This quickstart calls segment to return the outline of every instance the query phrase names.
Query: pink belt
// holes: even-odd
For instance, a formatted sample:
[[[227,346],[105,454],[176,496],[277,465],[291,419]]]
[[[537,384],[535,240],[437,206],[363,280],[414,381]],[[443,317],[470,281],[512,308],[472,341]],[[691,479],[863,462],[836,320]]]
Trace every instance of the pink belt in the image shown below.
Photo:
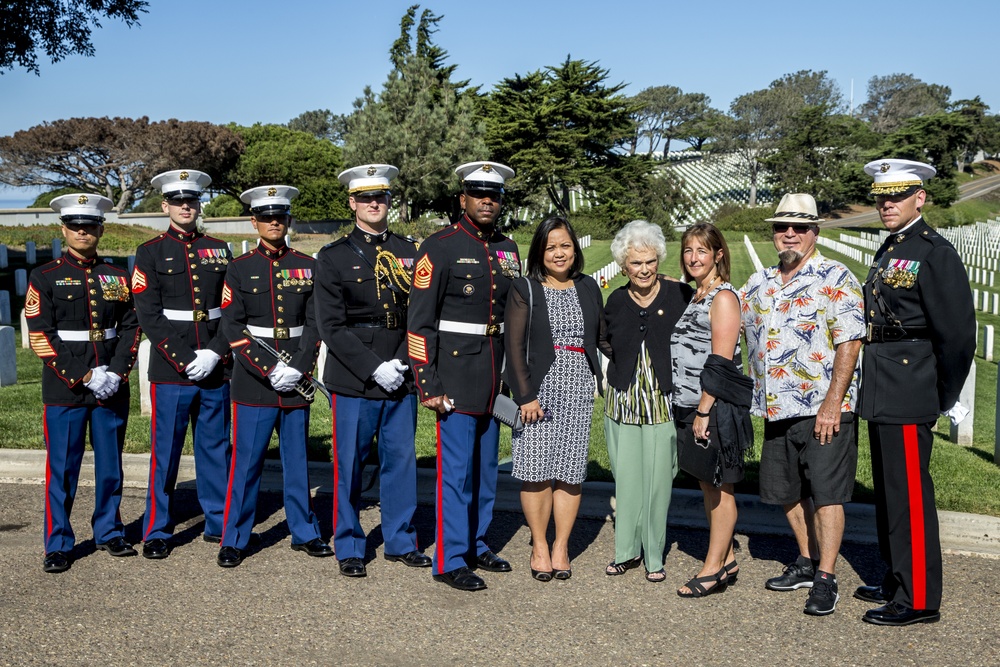
[[[559,350],[563,350],[575,352],[580,353],[586,353],[585,348],[579,347],[559,345],[554,345],[554,349]]]

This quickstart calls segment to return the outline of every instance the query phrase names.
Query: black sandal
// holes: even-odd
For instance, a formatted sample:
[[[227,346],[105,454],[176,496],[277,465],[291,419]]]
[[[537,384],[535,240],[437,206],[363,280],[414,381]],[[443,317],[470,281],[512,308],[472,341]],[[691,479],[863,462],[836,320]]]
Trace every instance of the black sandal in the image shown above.
[[[646,580],[652,583],[660,583],[666,580],[666,576],[665,571],[661,567],[661,569],[653,572],[647,571],[645,575]]]
[[[739,572],[739,565],[735,559],[723,567],[727,575],[726,580],[726,585],[731,586],[736,585]]]
[[[616,576],[624,574],[629,570],[633,569],[639,566],[642,561],[641,556],[638,556],[630,560],[626,561],[620,563],[613,561],[606,567],[605,573],[609,576]]]
[[[690,592],[684,593],[679,590],[677,592],[680,597],[687,598],[700,598],[715,593],[725,591],[729,581],[722,578],[726,571],[724,567],[714,574],[692,579],[684,585]],[[705,584],[715,581],[716,585],[706,590]]]

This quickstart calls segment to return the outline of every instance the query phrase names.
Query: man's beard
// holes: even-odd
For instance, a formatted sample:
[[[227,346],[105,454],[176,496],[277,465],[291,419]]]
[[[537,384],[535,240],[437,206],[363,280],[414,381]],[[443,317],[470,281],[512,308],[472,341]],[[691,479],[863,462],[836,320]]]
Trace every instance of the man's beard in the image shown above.
[[[783,266],[796,266],[803,258],[805,254],[793,249],[785,249],[778,252],[779,260]]]

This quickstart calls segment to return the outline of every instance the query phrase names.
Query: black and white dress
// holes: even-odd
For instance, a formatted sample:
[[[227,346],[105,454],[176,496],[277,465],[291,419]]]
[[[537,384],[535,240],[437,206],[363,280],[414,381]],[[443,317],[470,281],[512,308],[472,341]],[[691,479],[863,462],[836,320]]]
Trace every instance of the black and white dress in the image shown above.
[[[556,356],[537,393],[540,406],[552,413],[551,421],[541,421],[528,425],[519,433],[515,432],[512,439],[513,477],[522,481],[535,482],[558,480],[570,484],[579,484],[585,481],[595,389],[595,379],[583,347],[584,320],[576,287],[560,290],[543,286]]]
[[[731,284],[724,282],[711,291],[700,301],[691,301],[675,326],[671,338],[671,350],[673,391],[672,398],[676,420],[678,443],[678,463],[680,468],[700,480],[716,484],[737,482],[743,479],[744,472],[742,467],[726,467],[721,452],[721,443],[714,441],[713,436],[718,431],[715,419],[715,409],[710,410],[708,442],[695,442],[692,430],[695,412],[701,398],[701,373],[712,350],[710,315],[711,305],[716,295],[723,290],[735,291]],[[739,359],[739,344],[737,343],[732,359]]]

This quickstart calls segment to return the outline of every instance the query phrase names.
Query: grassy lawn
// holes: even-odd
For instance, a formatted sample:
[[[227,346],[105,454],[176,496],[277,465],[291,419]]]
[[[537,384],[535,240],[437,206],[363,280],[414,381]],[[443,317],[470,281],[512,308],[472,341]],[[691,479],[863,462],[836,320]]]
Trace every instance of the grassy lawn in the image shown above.
[[[974,416],[975,443],[969,447],[961,447],[949,442],[947,420],[941,420],[936,430],[936,444],[930,467],[935,480],[939,508],[1000,516],[1000,467],[993,463],[995,429],[993,408],[996,404],[997,363],[984,361],[981,357],[976,359],[977,369],[976,405],[980,408]],[[0,389],[0,447],[43,449],[40,390],[41,364],[32,352],[17,347],[18,384]],[[591,429],[589,480],[611,480],[603,429],[603,401],[597,399]],[[324,402],[312,408],[309,446],[311,460],[330,461],[331,414]],[[132,410],[126,437],[125,451],[132,453],[149,452],[150,419],[140,415],[137,374],[132,375]],[[418,460],[421,466],[433,466],[435,457],[435,431],[433,414],[422,408],[419,412],[416,446]],[[873,502],[867,428],[862,422],[859,434],[859,463],[854,500],[861,502]],[[741,237],[728,239],[733,258],[733,283],[739,287],[754,270]],[[156,232],[117,240],[117,230],[110,230],[102,245],[120,266],[135,244]],[[755,419],[756,444],[747,467],[747,479],[738,486],[738,492],[756,493],[762,423]],[[585,252],[587,271],[595,271],[611,261],[610,241],[595,241]],[[11,268],[0,271],[0,289],[11,290],[14,320],[23,306],[23,297],[13,296],[13,270],[23,266],[23,254],[19,259],[16,252],[11,256]],[[55,238],[58,228],[37,230],[34,236],[13,238],[8,227],[0,241],[16,247],[29,238],[37,240]],[[668,244],[667,258],[660,269],[673,277],[679,277],[679,243]],[[776,254],[771,243],[756,242],[754,246],[762,262],[768,266],[776,262]],[[501,456],[510,456],[510,430],[501,428]],[[680,488],[698,488],[694,480],[681,473],[675,483]],[[326,243],[321,237],[302,239],[303,250]],[[978,313],[981,324],[1000,325],[1000,318]],[[863,276],[865,268],[856,263],[846,262],[851,269]],[[612,289],[624,284],[624,278],[617,276],[610,282]],[[277,458],[277,442],[272,440],[270,456]],[[829,257],[843,261],[844,257],[823,248]],[[247,237],[235,236],[226,240],[238,241]],[[189,439],[185,452],[191,452]]]

